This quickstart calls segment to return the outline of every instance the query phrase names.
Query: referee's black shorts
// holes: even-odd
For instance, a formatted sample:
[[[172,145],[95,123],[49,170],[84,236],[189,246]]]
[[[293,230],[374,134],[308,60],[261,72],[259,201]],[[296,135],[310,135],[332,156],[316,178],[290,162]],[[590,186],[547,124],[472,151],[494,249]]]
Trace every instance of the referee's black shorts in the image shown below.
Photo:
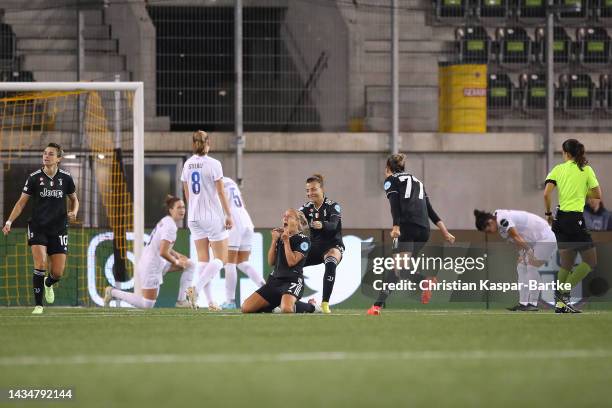
[[[411,223],[407,223],[405,224],[400,224],[400,235],[397,248],[393,248],[393,253],[399,253],[410,252],[413,257],[418,255],[424,247],[428,241],[430,236],[430,229]]]
[[[591,236],[588,232],[582,212],[566,212],[558,210],[555,220],[553,221],[552,230],[556,237],[559,250],[560,249],[572,249],[580,251],[589,249],[594,246]]]

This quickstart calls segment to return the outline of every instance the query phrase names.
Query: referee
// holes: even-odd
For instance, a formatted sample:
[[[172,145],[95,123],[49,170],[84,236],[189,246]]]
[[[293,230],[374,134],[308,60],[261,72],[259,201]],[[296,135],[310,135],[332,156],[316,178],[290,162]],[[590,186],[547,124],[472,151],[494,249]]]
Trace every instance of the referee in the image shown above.
[[[585,146],[575,139],[567,139],[562,146],[564,163],[556,165],[550,172],[546,178],[544,191],[545,213],[557,240],[561,265],[557,278],[559,283],[570,283],[573,289],[597,264],[596,250],[585,224],[583,213],[586,198],[601,199],[601,190],[594,171],[588,164],[585,154]],[[555,313],[581,313],[569,304],[570,291],[557,291],[555,295],[556,300]],[[558,198],[559,204],[556,216],[553,220],[551,209],[551,195],[554,187],[558,187]],[[582,262],[572,269],[578,251],[581,255]]]

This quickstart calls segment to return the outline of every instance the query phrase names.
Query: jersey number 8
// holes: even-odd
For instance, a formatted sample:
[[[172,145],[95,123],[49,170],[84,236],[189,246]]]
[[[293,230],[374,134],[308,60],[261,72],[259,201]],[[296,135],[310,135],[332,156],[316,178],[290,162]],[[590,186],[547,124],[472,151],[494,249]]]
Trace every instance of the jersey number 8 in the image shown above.
[[[192,192],[195,194],[199,194],[201,189],[200,180],[201,182],[200,173],[196,172],[195,172],[191,174],[192,188]]]

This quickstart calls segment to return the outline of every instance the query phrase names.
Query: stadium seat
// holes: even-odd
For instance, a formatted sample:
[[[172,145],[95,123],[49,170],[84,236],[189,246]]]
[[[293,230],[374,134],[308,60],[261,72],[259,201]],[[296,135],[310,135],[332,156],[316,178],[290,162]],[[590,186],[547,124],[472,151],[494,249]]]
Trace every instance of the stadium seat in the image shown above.
[[[487,32],[483,27],[477,26],[468,26],[464,27],[458,27],[455,32],[456,45],[460,62],[467,63],[476,63],[487,64],[489,61],[491,53],[491,40]]]
[[[566,10],[558,13],[558,17],[559,21],[563,24],[575,22],[583,22],[587,20],[589,16],[590,7],[589,6],[589,0],[554,0],[554,4],[559,7],[562,7]]]
[[[571,39],[563,27],[555,26],[554,29],[553,56],[555,64],[569,64],[572,54],[572,43]],[[535,36],[534,52],[536,56],[536,60],[541,64],[546,65],[546,30],[544,27],[536,28]]]
[[[509,0],[477,0],[475,9],[475,13],[478,18],[485,19],[498,19],[503,20],[507,19],[510,15]]]
[[[487,93],[487,107],[488,111],[502,111],[506,112],[513,109],[514,103],[514,94],[515,87],[508,75],[505,73],[488,74]]]
[[[564,74],[559,77],[559,91],[561,95],[562,106],[564,111],[591,111],[595,108],[596,87],[589,74]]]
[[[468,0],[434,0],[434,3],[436,14],[437,19],[461,19],[465,18],[468,13]]]
[[[16,37],[11,26],[4,23],[0,23],[0,69],[13,69],[15,66],[15,57]]]
[[[602,65],[610,63],[610,37],[604,27],[591,27],[585,28],[583,27],[576,30],[577,56],[580,63],[590,65]]]
[[[540,23],[545,21],[546,15],[546,0],[517,0],[515,13],[519,21],[526,23]]]
[[[599,88],[600,98],[600,105],[603,110],[608,113],[612,115],[612,74],[602,74],[600,77],[600,84]]]
[[[528,113],[532,112],[542,111],[546,109],[546,74],[529,74],[525,73],[520,75],[519,80],[519,87],[521,95],[521,104],[522,110]]]
[[[612,20],[612,0],[593,0],[592,5],[593,3],[593,13],[596,19],[601,21]]]
[[[524,66],[530,63],[532,52],[532,41],[523,27],[503,27],[496,30],[496,38],[498,45],[498,61],[500,65],[509,66]]]

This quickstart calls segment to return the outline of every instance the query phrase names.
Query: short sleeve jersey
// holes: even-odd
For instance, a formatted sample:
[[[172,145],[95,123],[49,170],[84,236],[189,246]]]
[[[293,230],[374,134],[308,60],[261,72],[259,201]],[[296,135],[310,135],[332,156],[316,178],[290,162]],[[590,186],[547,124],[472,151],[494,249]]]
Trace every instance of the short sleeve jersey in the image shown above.
[[[178,227],[170,216],[166,216],[159,221],[153,231],[151,232],[149,241],[143,251],[141,262],[150,268],[155,269],[164,265],[167,261],[160,256],[161,242],[164,240],[170,242],[172,246],[176,240]]]
[[[587,194],[590,189],[597,187],[599,183],[593,170],[589,165],[584,166],[582,171],[574,161],[566,161],[566,162],[556,165],[550,172],[546,178],[546,183],[552,183],[556,185],[558,189],[559,203],[560,210],[566,212],[582,212],[584,207]]]
[[[292,267],[289,267],[287,261],[284,250],[284,244],[281,238],[276,241],[276,259],[272,276],[279,278],[289,278],[297,276],[303,276],[303,269],[311,244],[310,239],[304,234],[299,233],[291,236],[289,240],[292,252],[299,252],[303,254],[302,260]]]
[[[181,176],[181,181],[186,183],[189,191],[188,214],[188,221],[199,221],[215,219],[224,216],[220,200],[216,190],[215,182],[223,178],[223,173],[221,163],[217,160],[206,155],[202,156],[194,155],[185,162]]]
[[[501,237],[507,240],[512,241],[509,234],[509,230],[514,227],[518,234],[522,236],[527,242],[531,244],[549,239],[555,240],[550,227],[544,219],[534,214],[524,211],[501,209],[497,209],[495,213],[497,219],[498,231]]]
[[[59,234],[64,232],[68,226],[66,199],[68,195],[75,193],[76,189],[72,176],[69,172],[60,168],[53,177],[48,176],[42,168],[30,174],[25,183],[22,192],[30,196],[33,201],[32,214],[29,220],[29,227],[31,231],[35,231],[44,232],[50,234]]]
[[[342,210],[340,205],[336,202],[325,197],[324,200],[320,208],[316,208],[315,204],[311,201],[304,204],[300,209],[300,210],[304,215],[309,225],[316,221],[322,222],[324,224],[324,228],[320,229],[310,228],[310,236],[313,243],[318,242],[337,242],[342,243],[342,229],[341,214]],[[336,223],[335,228],[331,229],[325,228],[326,223]]]
[[[242,198],[241,192],[238,186],[234,181],[234,180],[228,177],[223,177],[224,188],[226,197],[231,210],[232,217],[235,225],[250,228],[255,228],[249,214],[244,205],[244,201]]]

